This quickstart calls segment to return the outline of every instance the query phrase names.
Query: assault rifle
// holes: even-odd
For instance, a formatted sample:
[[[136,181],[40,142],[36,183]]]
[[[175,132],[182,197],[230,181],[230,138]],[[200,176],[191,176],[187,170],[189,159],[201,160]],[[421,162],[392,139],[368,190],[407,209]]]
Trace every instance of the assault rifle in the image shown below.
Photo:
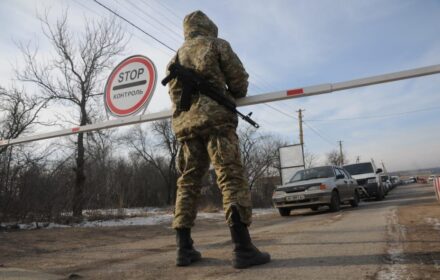
[[[169,66],[169,75],[164,78],[161,82],[164,87],[172,80],[176,78],[182,82],[183,88],[179,104],[177,104],[179,110],[184,111],[188,111],[191,106],[191,97],[192,93],[196,93],[203,94],[209,97],[225,107],[229,110],[239,115],[244,120],[256,128],[259,128],[259,125],[251,119],[252,112],[247,115],[243,114],[236,109],[236,104],[223,95],[222,89],[217,89],[213,86],[200,75],[193,70],[183,66],[180,63],[176,62]]]

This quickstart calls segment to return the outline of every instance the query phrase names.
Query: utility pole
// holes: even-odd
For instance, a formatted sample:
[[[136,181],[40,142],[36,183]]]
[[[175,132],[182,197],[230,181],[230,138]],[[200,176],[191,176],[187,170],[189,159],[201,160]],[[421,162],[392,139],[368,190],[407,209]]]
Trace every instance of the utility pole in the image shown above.
[[[304,143],[303,126],[303,122],[302,118],[303,118],[302,112],[306,110],[299,109],[297,112],[298,112],[299,127],[300,139],[300,143],[302,151],[302,155],[304,167],[305,170],[305,162],[304,147]]]
[[[340,140],[341,141],[337,141],[339,142],[340,152],[340,165],[343,166],[344,162],[342,147],[342,141]]]
[[[300,143],[302,145],[304,144],[303,133],[303,122],[302,118],[303,118],[302,112],[306,110],[299,109],[297,112],[298,112],[299,127],[299,131]]]

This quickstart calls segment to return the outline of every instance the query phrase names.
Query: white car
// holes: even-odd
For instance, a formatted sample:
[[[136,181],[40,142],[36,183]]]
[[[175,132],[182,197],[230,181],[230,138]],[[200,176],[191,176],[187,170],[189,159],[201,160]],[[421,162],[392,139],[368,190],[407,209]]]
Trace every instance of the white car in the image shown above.
[[[435,175],[430,175],[428,178],[428,182],[433,182],[434,180],[437,176]]]
[[[369,161],[371,162],[366,162],[344,165],[345,171],[346,169],[357,182],[359,186],[363,186],[367,193],[369,197],[374,197],[378,200],[382,200],[385,196],[387,191],[385,184],[386,180],[382,181],[383,170],[380,168],[376,168],[374,161]]]
[[[274,206],[278,209],[281,216],[289,216],[292,209],[309,208],[316,211],[320,206],[328,206],[331,211],[339,211],[341,204],[351,204],[352,207],[357,207],[359,202],[359,193],[357,181],[343,168],[338,166],[322,166],[301,170],[296,172],[289,182],[276,188],[273,194],[272,199]]]

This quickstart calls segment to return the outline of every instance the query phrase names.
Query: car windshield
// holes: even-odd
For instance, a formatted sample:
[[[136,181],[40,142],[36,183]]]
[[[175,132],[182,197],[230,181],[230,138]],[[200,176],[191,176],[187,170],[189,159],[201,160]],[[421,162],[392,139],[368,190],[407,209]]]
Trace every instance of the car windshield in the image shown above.
[[[345,165],[344,167],[351,175],[355,175],[369,173],[374,173],[374,171],[371,163],[358,163],[360,164]]]
[[[302,170],[296,172],[294,176],[290,179],[289,183],[294,182],[319,178],[326,178],[333,177],[335,176],[333,172],[332,167],[328,166],[324,166],[326,167],[319,167]]]

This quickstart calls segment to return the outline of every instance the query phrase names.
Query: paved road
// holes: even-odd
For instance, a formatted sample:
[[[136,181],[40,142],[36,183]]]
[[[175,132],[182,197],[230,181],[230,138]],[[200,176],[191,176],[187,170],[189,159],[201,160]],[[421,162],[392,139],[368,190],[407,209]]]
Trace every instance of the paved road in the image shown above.
[[[435,198],[431,185],[414,185],[396,187],[383,201],[362,202],[358,208],[344,207],[339,213],[330,213],[324,210],[315,212],[307,210],[293,211],[290,217],[280,217],[276,212],[257,218],[251,228],[251,232],[258,247],[271,253],[273,259],[271,263],[250,269],[237,270],[230,267],[229,259],[231,247],[228,230],[221,221],[200,222],[193,233],[197,248],[202,252],[204,260],[189,267],[177,269],[174,265],[175,250],[173,232],[169,227],[142,227],[130,229],[103,229],[99,231],[91,229],[83,229],[71,236],[73,229],[63,229],[54,233],[73,244],[48,244],[51,230],[46,231],[45,236],[36,237],[31,246],[37,246],[41,252],[26,253],[20,258],[8,258],[0,272],[0,279],[13,279],[12,274],[19,275],[12,267],[35,269],[66,280],[66,275],[76,273],[87,279],[246,279],[422,279],[411,271],[430,269],[430,276],[440,272],[440,254],[433,252],[439,259],[438,264],[432,257],[425,264],[415,252],[410,259],[405,257],[408,227],[399,224],[399,208],[434,206]],[[19,243],[26,243],[25,233],[18,239],[12,239]],[[37,274],[33,277],[25,279],[38,279]],[[75,245],[82,242],[82,246]],[[28,275],[22,271],[22,275]]]

